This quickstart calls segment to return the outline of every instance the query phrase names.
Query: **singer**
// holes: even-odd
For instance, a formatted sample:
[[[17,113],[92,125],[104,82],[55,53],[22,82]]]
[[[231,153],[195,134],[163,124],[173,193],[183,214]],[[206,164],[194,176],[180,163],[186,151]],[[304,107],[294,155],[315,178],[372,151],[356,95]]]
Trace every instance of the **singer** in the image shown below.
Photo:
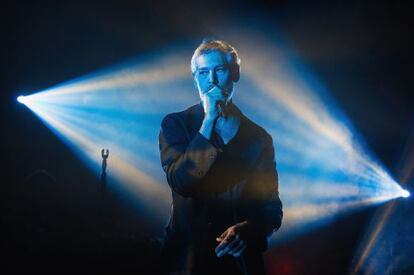
[[[282,204],[279,198],[278,187],[278,178],[276,170],[272,137],[262,128],[247,118],[232,101],[236,83],[240,77],[240,61],[237,50],[227,42],[218,40],[205,40],[196,49],[191,60],[191,69],[195,86],[202,102],[183,111],[169,114],[162,120],[159,142],[161,163],[171,190],[173,202],[171,216],[167,227],[162,254],[164,274],[264,274],[263,253],[267,248],[267,237],[280,227],[282,218]]]

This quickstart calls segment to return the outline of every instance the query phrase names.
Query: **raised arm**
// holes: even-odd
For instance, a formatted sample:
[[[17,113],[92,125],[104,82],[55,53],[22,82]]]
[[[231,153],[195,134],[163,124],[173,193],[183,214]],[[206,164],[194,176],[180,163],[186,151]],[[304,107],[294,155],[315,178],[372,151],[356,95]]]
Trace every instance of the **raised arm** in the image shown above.
[[[214,162],[217,156],[217,149],[210,143],[211,142],[198,131],[191,140],[188,131],[182,118],[175,114],[170,114],[163,119],[159,136],[159,144],[162,167],[166,174],[168,183],[173,190],[184,197],[192,197],[197,195],[201,188],[203,178]]]

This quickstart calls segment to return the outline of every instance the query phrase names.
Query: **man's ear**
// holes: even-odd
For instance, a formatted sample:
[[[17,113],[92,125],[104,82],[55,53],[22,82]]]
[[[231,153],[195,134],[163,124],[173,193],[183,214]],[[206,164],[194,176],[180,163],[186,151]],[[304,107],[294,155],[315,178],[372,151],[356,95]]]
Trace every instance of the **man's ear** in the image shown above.
[[[238,82],[240,78],[240,65],[236,64],[237,65],[233,65],[231,70],[232,78],[233,82]]]
[[[198,86],[196,81],[194,77],[193,78],[193,83],[194,87],[198,90]]]

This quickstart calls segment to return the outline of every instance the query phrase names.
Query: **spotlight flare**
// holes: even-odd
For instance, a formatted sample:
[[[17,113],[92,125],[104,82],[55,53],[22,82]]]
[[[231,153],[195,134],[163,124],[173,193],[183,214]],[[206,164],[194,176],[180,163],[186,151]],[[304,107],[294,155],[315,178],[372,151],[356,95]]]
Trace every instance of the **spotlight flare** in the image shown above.
[[[24,104],[25,102],[25,96],[18,96],[17,99],[18,102]]]
[[[402,197],[407,198],[411,195],[410,194],[407,190],[402,190],[401,195]]]

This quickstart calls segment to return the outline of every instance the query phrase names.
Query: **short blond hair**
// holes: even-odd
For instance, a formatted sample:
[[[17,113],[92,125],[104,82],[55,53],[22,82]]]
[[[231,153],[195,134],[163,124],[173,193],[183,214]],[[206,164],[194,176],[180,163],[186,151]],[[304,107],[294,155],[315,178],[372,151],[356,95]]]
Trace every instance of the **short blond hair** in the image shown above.
[[[202,43],[195,50],[191,59],[191,71],[193,75],[197,70],[195,62],[196,58],[204,54],[209,53],[213,51],[218,51],[226,54],[228,64],[233,68],[240,67],[240,59],[237,50],[231,45],[227,42],[220,40],[204,39]]]

